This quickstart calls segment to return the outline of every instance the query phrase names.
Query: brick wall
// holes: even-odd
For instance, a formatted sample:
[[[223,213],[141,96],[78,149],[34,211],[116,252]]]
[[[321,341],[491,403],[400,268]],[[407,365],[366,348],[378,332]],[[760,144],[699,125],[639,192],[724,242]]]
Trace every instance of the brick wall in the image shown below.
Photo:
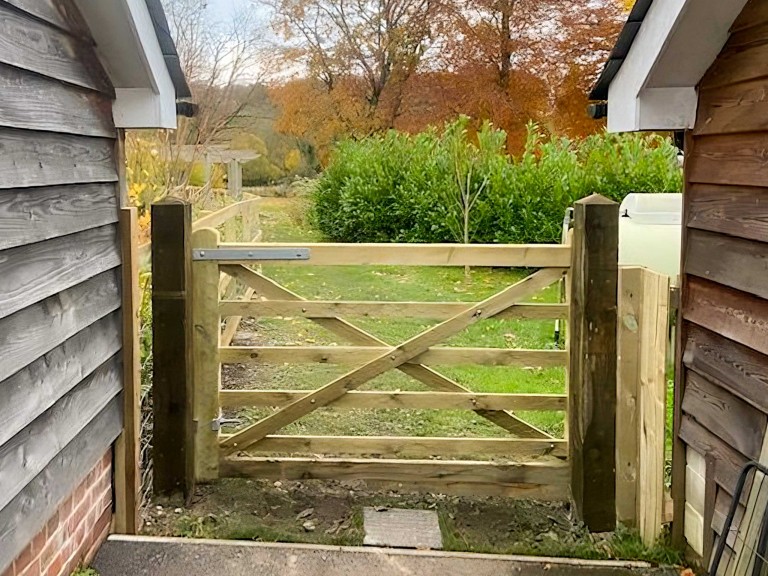
[[[112,513],[112,450],[109,450],[90,472],[73,494],[63,502],[53,516],[2,576],[69,576],[78,566],[85,565],[89,562],[109,532]]]

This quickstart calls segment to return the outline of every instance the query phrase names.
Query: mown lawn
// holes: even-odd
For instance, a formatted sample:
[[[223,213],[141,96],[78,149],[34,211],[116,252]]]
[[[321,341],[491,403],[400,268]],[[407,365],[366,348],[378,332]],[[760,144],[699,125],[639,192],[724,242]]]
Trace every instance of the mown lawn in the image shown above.
[[[463,268],[445,268],[402,266],[356,266],[316,267],[281,265],[264,265],[264,274],[307,299],[316,300],[455,301],[477,302],[495,294],[529,274],[527,270],[472,269],[468,280]],[[486,437],[507,435],[505,431],[470,411],[404,410],[366,410],[342,411],[328,408],[319,410],[282,430],[288,434],[455,436]],[[564,393],[565,389],[565,372],[564,368],[461,366],[432,367],[476,392]],[[555,321],[489,319],[481,321],[446,342],[446,346],[547,349],[555,349]],[[267,389],[316,389],[349,370],[349,366],[289,364],[255,368],[229,367],[225,371],[224,387]],[[299,318],[259,318],[244,322],[238,339],[265,345],[344,345],[349,344],[309,321]],[[265,241],[318,241],[318,236],[307,223],[302,199],[264,199],[262,209],[262,223]],[[423,331],[435,323],[421,318],[380,319],[347,317],[349,321],[391,344],[397,344]],[[428,390],[425,386],[394,370],[363,386],[362,390]],[[555,412],[521,412],[519,416],[558,437],[563,435],[563,414]],[[237,414],[246,424],[268,415],[269,409],[244,409]],[[558,302],[558,287],[553,286],[532,297],[531,302]]]

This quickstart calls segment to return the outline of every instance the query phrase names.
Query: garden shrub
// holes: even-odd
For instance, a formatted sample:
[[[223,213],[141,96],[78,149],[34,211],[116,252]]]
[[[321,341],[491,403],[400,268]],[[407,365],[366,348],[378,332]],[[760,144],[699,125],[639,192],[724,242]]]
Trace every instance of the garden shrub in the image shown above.
[[[464,210],[469,204],[468,235],[473,243],[551,243],[560,241],[564,210],[577,200],[593,193],[599,193],[618,202],[631,192],[680,192],[682,184],[682,174],[677,161],[677,150],[668,139],[658,135],[618,134],[602,133],[577,141],[560,138],[546,138],[538,126],[530,125],[524,153],[514,159],[507,155],[504,146],[506,135],[487,124],[475,133],[469,131],[469,119],[461,118],[439,130],[431,129],[414,136],[393,131],[361,140],[340,142],[330,164],[314,189],[313,220],[325,237],[338,242],[454,242],[462,240]]]

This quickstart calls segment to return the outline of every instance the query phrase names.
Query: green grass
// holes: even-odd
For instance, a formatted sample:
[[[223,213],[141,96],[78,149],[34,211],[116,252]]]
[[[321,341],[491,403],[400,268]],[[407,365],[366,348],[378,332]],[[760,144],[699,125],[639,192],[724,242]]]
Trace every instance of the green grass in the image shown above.
[[[356,266],[316,267],[281,265],[264,265],[264,274],[309,300],[416,301],[480,302],[523,278],[531,271],[475,268],[467,280],[463,268],[396,266]],[[282,430],[289,434],[452,436],[490,437],[505,435],[504,431],[471,412],[427,410],[361,410],[340,412],[333,409],[320,409]],[[562,393],[566,390],[564,368],[498,367],[467,365],[435,368],[473,391],[491,393]],[[554,321],[488,319],[475,324],[446,342],[446,346],[554,349]],[[265,241],[316,241],[319,235],[310,228],[302,211],[302,199],[264,200],[262,207],[262,224]],[[263,345],[343,345],[347,343],[309,321],[299,318],[279,318],[257,320],[256,336]],[[347,371],[350,367],[296,364],[270,367],[259,373],[256,384],[258,388],[316,389]],[[390,344],[397,344],[425,330],[435,323],[418,318],[377,319],[349,317],[345,318]],[[425,386],[393,370],[365,385],[362,390],[392,390],[415,391],[426,390]],[[523,412],[519,415],[532,424],[558,436],[563,435],[563,414],[554,412]],[[531,302],[546,303],[558,302],[558,287],[553,286],[532,297]],[[248,424],[267,415],[269,409],[245,409],[237,415]]]

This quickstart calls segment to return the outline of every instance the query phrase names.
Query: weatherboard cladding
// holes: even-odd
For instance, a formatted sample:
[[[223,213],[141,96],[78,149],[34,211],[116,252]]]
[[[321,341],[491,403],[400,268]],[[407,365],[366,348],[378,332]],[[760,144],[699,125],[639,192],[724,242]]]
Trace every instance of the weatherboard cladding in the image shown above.
[[[0,2],[0,575],[6,570],[110,448],[121,428],[122,348],[121,321],[118,176],[115,160],[116,133],[111,114],[113,92],[72,0],[11,0]]]
[[[749,460],[760,458],[768,417],[768,273],[768,183],[764,166],[764,151],[768,146],[768,107],[763,100],[768,87],[764,65],[768,34],[768,1],[750,0],[735,23],[727,44],[700,83],[697,121],[686,142],[686,187],[684,202],[683,278],[681,312],[681,367],[678,384],[680,411],[676,433],[686,446],[711,459],[704,513],[704,552],[706,556],[722,526],[740,468]]]

